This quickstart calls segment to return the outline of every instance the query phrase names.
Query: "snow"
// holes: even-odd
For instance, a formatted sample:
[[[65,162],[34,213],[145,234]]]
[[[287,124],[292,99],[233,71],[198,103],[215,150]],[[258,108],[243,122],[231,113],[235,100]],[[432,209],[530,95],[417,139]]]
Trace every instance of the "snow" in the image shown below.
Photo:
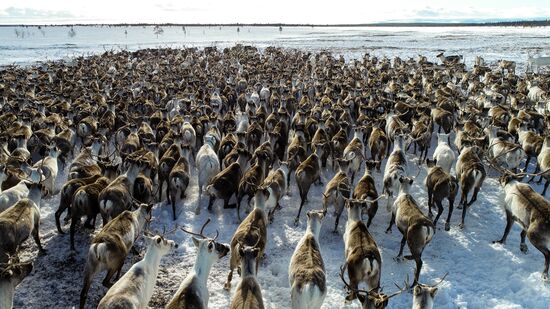
[[[440,285],[433,308],[507,308],[548,308],[550,300],[550,285],[541,281],[544,256],[528,242],[529,251],[526,255],[519,251],[519,227],[515,225],[505,246],[491,243],[501,237],[505,226],[504,212],[501,208],[504,193],[497,181],[495,172],[491,171],[482,188],[477,202],[468,211],[465,230],[458,229],[461,211],[455,208],[450,232],[443,231],[444,219],[440,220],[435,236],[424,252],[421,283],[435,283],[448,271],[447,279]],[[48,255],[37,255],[37,249],[32,239],[24,243],[21,259],[34,259],[34,270],[16,289],[14,308],[67,308],[78,307],[85,257],[91,236],[80,230],[76,236],[77,253],[69,252],[69,234],[61,235],[55,230],[54,214],[59,202],[59,195],[42,201],[40,236]],[[293,251],[306,229],[306,215],[308,210],[321,208],[323,187],[314,185],[309,193],[309,201],[304,207],[299,226],[295,227],[293,223],[299,204],[299,196],[292,176],[290,196],[285,196],[282,201],[283,209],[276,213],[274,222],[268,226],[267,258],[260,265],[258,277],[266,308],[290,308],[290,289],[288,281],[288,267]],[[170,205],[163,203],[154,207],[152,228],[161,231],[164,225],[168,231],[175,223],[197,232],[209,216],[213,221],[205,228],[208,236],[220,232],[219,240],[228,244],[238,225],[235,210],[224,210],[219,200],[215,205],[212,213],[206,212],[206,196],[201,202],[203,209],[200,216],[195,216],[194,210],[198,197],[197,176],[195,171],[185,200],[178,206],[179,216],[177,222],[172,220]],[[328,291],[323,308],[361,308],[358,301],[344,306],[344,287],[338,273],[344,260],[343,236],[347,213],[343,214],[338,234],[332,233],[334,218],[331,207],[320,232],[320,246],[326,269]],[[163,308],[194,265],[196,250],[189,234],[179,230],[167,237],[174,240],[181,246],[162,259],[156,288],[149,306],[153,308]],[[396,228],[391,235],[384,232],[390,219],[382,201],[369,231],[377,241],[382,255],[382,271],[381,284],[387,294],[396,290],[394,283],[402,284],[407,275],[412,279],[415,265],[413,261],[397,262],[392,258],[397,255],[401,235]],[[227,308],[240,280],[238,275],[234,275],[231,293],[222,290],[228,271],[229,255],[214,264],[208,280],[209,308]],[[410,191],[427,214],[427,194],[423,185],[426,172],[423,168]],[[107,290],[100,282],[105,274],[100,274],[94,279],[87,301],[87,307],[95,307]],[[412,294],[404,293],[391,299],[388,308],[411,308]],[[123,272],[142,257],[130,254],[124,266]],[[66,179],[66,170],[58,177],[56,185],[60,188]],[[325,169],[323,178],[325,185],[335,173]],[[380,173],[374,172],[378,190],[382,189]],[[143,256],[145,249],[141,238],[137,243]],[[435,147],[436,138],[434,133],[432,151]],[[415,155],[409,154],[407,160],[413,159]],[[448,209],[445,203],[444,218]],[[68,232],[68,224],[63,227]]]

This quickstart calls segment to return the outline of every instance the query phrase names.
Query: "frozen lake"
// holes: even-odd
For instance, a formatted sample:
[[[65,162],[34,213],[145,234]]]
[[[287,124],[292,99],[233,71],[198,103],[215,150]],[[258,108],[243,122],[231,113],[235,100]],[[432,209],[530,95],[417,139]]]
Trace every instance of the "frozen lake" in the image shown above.
[[[480,55],[488,61],[507,59],[516,61],[520,70],[526,62],[528,53],[546,55],[550,54],[550,27],[529,28],[509,27],[285,27],[280,32],[278,27],[241,27],[238,32],[236,27],[163,27],[163,34],[155,35],[153,26],[110,27],[106,26],[76,26],[71,34],[71,28],[66,26],[36,27],[22,27],[6,26],[0,28],[0,65],[13,64],[26,64],[36,61],[51,60],[92,53],[100,53],[105,50],[134,49],[158,47],[211,46],[229,46],[237,43],[250,44],[260,47],[273,46],[311,50],[328,49],[347,58],[356,58],[367,52],[379,56],[415,57],[419,54],[425,55],[434,60],[437,53],[444,51],[449,54],[463,54],[467,64],[472,64],[476,55]]]

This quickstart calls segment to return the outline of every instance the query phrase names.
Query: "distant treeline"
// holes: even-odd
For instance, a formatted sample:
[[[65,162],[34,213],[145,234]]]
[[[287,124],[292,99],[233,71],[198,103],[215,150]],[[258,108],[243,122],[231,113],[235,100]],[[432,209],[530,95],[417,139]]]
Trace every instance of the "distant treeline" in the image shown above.
[[[139,26],[164,26],[168,27],[172,26],[187,27],[242,27],[246,26],[253,27],[464,27],[495,26],[526,27],[537,27],[550,26],[550,19],[546,20],[501,21],[487,22],[461,22],[457,23],[447,22],[398,22],[376,23],[348,24],[306,24],[266,23],[228,23],[224,24],[204,23],[187,24],[183,23],[125,23],[103,24],[86,23],[64,24],[51,24],[47,25],[31,24],[0,25],[0,27],[37,27],[60,26],[72,27],[75,26],[122,27]]]

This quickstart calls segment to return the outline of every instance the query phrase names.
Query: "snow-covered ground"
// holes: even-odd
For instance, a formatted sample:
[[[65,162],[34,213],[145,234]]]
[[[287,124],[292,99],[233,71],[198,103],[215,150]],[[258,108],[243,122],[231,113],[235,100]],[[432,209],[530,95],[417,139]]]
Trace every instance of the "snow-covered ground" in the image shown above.
[[[495,178],[496,173],[492,171],[483,186],[478,200],[469,210],[464,231],[458,228],[461,210],[455,209],[450,232],[442,230],[447,207],[439,223],[437,232],[423,254],[424,265],[421,276],[422,283],[432,283],[448,272],[447,278],[439,287],[434,308],[516,308],[545,309],[550,307],[550,284],[541,280],[544,257],[529,243],[528,255],[519,251],[519,228],[515,225],[505,246],[491,243],[502,236],[505,224],[504,213],[500,208],[503,193]],[[85,257],[91,237],[80,231],[76,238],[77,254],[69,252],[69,235],[59,235],[55,229],[54,216],[59,200],[59,194],[42,202],[40,235],[48,255],[37,255],[37,248],[32,240],[25,242],[22,258],[35,258],[34,271],[17,287],[14,308],[67,308],[78,307]],[[258,277],[262,290],[264,302],[267,308],[290,308],[290,290],[288,280],[288,267],[291,256],[306,227],[305,211],[321,208],[322,186],[313,186],[298,228],[293,223],[300,202],[294,180],[292,180],[292,195],[284,197],[281,210],[268,228],[267,257],[260,266]],[[187,199],[179,205],[180,215],[175,223],[171,217],[171,208],[165,204],[155,205],[153,229],[171,228],[176,224],[197,231],[209,216],[212,220],[205,232],[212,235],[218,229],[221,242],[229,242],[238,225],[235,210],[223,210],[221,203],[217,202],[213,213],[204,210],[198,218],[193,212],[198,198],[196,171],[193,176]],[[332,233],[334,218],[329,211],[320,234],[320,245],[326,268],[328,291],[323,308],[361,308],[358,301],[344,306],[344,288],[338,271],[344,260],[344,245],[342,237],[347,216],[343,214],[338,234]],[[163,258],[155,292],[149,306],[162,309],[191,269],[196,257],[196,251],[189,234],[179,231],[167,237],[177,241],[180,248]],[[377,214],[370,229],[382,253],[382,285],[386,293],[395,290],[394,283],[402,284],[407,275],[413,278],[414,261],[397,262],[392,258],[397,255],[401,235],[395,227],[392,235],[384,233],[390,218],[385,208],[385,200],[382,200]],[[228,308],[231,298],[240,279],[235,275],[231,293],[224,291],[223,286],[227,276],[229,260],[227,256],[214,265],[209,278],[210,308]],[[423,168],[413,186],[412,195],[427,212],[427,194],[423,183],[427,172]],[[95,278],[87,301],[88,307],[95,307],[107,290],[101,284],[102,274]],[[389,308],[411,308],[412,294],[405,293],[391,299]],[[130,254],[124,267],[124,271],[141,258]],[[65,182],[66,171],[56,179],[58,188]],[[381,174],[375,173],[378,191],[381,192]],[[325,184],[333,176],[332,171],[324,171]],[[143,255],[143,243],[140,239],[139,244]],[[203,199],[202,204],[205,209],[207,201]],[[413,166],[411,174],[417,174]]]
[[[366,52],[379,57],[385,56],[392,57],[398,56],[403,58],[416,57],[420,54],[427,56],[429,61],[436,61],[435,56],[444,50],[446,54],[462,54],[468,67],[473,65],[475,56],[481,56],[490,63],[503,59],[516,61],[518,71],[522,71],[527,60],[527,55],[550,55],[550,27],[372,27],[284,27],[280,32],[278,27],[241,27],[238,33],[236,27],[163,27],[164,31],[162,35],[155,35],[153,26],[110,27],[106,26],[74,26],[74,36],[69,34],[71,27],[65,26],[30,27],[6,26],[0,28],[0,65],[15,64],[28,64],[37,61],[53,60],[77,56],[102,53],[106,50],[133,50],[158,47],[192,47],[217,46],[222,48],[239,43],[252,45],[262,48],[269,46],[304,49],[310,51],[328,50],[348,58],[359,58]]]

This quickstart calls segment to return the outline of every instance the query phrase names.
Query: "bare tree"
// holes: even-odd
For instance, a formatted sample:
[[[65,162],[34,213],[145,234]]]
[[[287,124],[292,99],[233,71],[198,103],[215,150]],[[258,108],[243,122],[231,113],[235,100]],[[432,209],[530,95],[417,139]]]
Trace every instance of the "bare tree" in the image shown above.
[[[156,25],[153,30],[154,33],[157,37],[158,39],[158,36],[163,34],[164,32],[164,30],[158,25]]]

